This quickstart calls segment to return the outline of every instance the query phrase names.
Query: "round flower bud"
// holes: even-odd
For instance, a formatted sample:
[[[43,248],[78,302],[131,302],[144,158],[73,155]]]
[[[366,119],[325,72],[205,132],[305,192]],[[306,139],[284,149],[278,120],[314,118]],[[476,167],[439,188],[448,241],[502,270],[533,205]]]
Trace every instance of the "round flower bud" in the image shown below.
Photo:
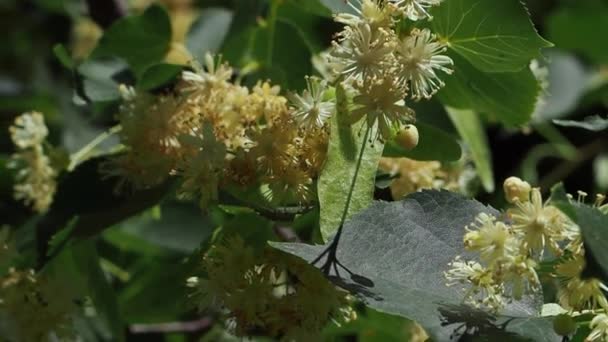
[[[570,335],[575,332],[576,328],[576,323],[573,318],[566,314],[560,314],[554,318],[553,322],[553,326],[554,330],[558,335],[562,336],[566,336]]]
[[[504,182],[503,187],[505,194],[506,200],[510,203],[515,203],[516,201],[523,202],[528,202],[531,189],[530,183],[524,181],[517,177],[508,177]]]
[[[419,134],[416,126],[412,125],[407,125],[400,130],[397,134],[395,138],[397,144],[408,151],[414,149],[418,145],[419,139]]]

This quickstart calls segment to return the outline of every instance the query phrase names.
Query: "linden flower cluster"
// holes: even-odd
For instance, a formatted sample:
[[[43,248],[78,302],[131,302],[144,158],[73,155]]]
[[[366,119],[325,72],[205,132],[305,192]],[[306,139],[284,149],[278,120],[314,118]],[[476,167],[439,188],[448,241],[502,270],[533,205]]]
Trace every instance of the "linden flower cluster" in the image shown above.
[[[211,248],[203,257],[203,269],[205,276],[200,278],[194,277],[188,280],[189,285],[196,289],[195,295],[199,297],[200,309],[218,308],[223,310],[232,322],[237,335],[244,336],[262,332],[275,338],[286,341],[311,341],[320,338],[316,335],[330,320],[339,323],[355,319],[355,313],[351,308],[352,298],[345,292],[332,285],[318,269],[297,258],[269,248],[262,251],[255,251],[239,237],[233,237]]]
[[[508,218],[506,222],[499,221],[493,216],[483,213],[479,215],[474,223],[467,227],[463,238],[465,250],[478,253],[478,261],[466,261],[458,257],[449,264],[450,269],[444,273],[449,285],[466,285],[465,301],[477,307],[486,307],[493,311],[501,310],[509,301],[521,299],[523,295],[530,294],[540,289],[540,283],[536,269],[539,263],[544,260],[545,251],[550,251],[556,259],[553,271],[551,275],[556,281],[558,303],[571,313],[589,310],[600,312],[590,323],[592,331],[586,341],[607,341],[608,333],[608,320],[606,314],[608,303],[604,293],[608,288],[597,279],[582,277],[585,266],[585,252],[579,228],[572,222],[557,208],[542,200],[540,190],[516,177],[510,177],[504,183],[504,189],[507,201],[514,205],[506,212]],[[598,195],[594,206],[604,212],[608,206],[602,204],[605,199],[604,195]],[[581,204],[587,195],[580,191],[578,200]]]
[[[127,151],[105,167],[107,174],[122,176],[138,189],[162,184],[170,175],[179,175],[183,180],[180,194],[185,197],[199,196],[202,208],[217,197],[218,186],[253,186],[266,184],[269,189],[268,198],[276,202],[307,202],[310,198],[312,181],[319,173],[325,158],[328,139],[328,130],[325,121],[333,109],[333,101],[326,100],[325,83],[313,77],[307,79],[308,88],[301,94],[289,94],[296,107],[290,107],[287,98],[280,95],[280,88],[265,82],[259,82],[251,89],[230,81],[234,71],[227,65],[215,61],[211,55],[206,55],[204,67],[194,64],[195,72],[185,71],[174,93],[157,96],[135,92],[132,88],[122,87],[124,102],[118,115],[122,129],[120,134]],[[317,116],[302,115],[304,110]]]
[[[500,310],[508,301],[521,299],[523,295],[530,294],[539,289],[540,282],[535,269],[542,258],[545,248],[549,248],[556,256],[564,255],[564,246],[568,243],[569,248],[573,248],[577,233],[576,228],[561,211],[547,203],[543,203],[539,189],[532,189],[528,183],[514,177],[505,180],[504,187],[507,199],[515,205],[507,211],[509,222],[502,222],[490,215],[483,213],[478,216],[473,224],[465,228],[464,245],[466,250],[479,253],[479,261],[465,261],[458,257],[449,265],[450,269],[445,274],[449,285],[464,284],[470,286],[465,296],[466,300],[473,305],[487,307],[494,311]],[[563,299],[572,298],[574,293],[569,292],[564,294]],[[558,265],[557,274],[563,274]]]
[[[440,4],[442,0],[404,0],[394,1],[372,0],[357,0],[355,4],[348,2],[357,14],[338,14],[334,19],[346,26],[339,34],[328,55],[328,62],[333,73],[333,78],[344,83],[346,89],[352,90],[355,109],[351,111],[353,123],[365,117],[369,127],[377,123],[381,139],[389,139],[405,124],[414,121],[414,112],[405,105],[404,99],[410,97],[417,100],[430,98],[445,84],[438,75],[442,73],[451,74],[453,62],[448,56],[442,54],[446,49],[445,45],[438,41],[433,33],[428,29],[413,28],[407,32],[397,32],[396,25],[403,20],[416,21],[430,18],[429,9]]]
[[[446,189],[452,191],[464,191],[466,187],[464,184],[467,170],[462,165],[456,165],[450,168],[438,161],[418,161],[407,158],[396,158],[382,157],[379,163],[379,169],[396,177],[392,182],[390,186],[391,194],[393,199],[399,199],[404,197],[409,194],[425,189]]]
[[[50,158],[45,154],[44,145],[48,132],[42,113],[36,112],[28,112],[19,116],[15,119],[14,123],[9,129],[10,134],[17,151],[11,156],[10,166],[19,170],[17,171],[14,188],[14,198],[32,206],[36,212],[44,212],[50,207],[56,188],[56,182],[57,172],[52,168]]]

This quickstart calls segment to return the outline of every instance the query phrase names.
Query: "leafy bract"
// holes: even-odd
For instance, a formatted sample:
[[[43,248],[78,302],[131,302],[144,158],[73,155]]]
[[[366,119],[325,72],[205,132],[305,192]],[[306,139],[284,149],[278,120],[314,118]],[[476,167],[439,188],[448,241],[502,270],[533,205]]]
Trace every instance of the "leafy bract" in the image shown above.
[[[553,45],[540,37],[535,29],[523,4],[517,0],[451,0],[445,1],[431,12],[433,16],[432,25],[439,38],[447,43],[450,48],[468,60],[474,67],[486,72],[512,72],[519,71],[527,67],[531,59],[540,57],[540,49]]]
[[[597,132],[602,131],[608,129],[608,118],[603,118],[598,115],[593,115],[595,116],[590,116],[581,121],[567,120],[552,120],[557,125],[567,127],[575,127]]]
[[[367,305],[378,311],[399,315],[415,320],[423,326],[435,341],[458,340],[466,335],[477,335],[500,340],[531,339],[535,341],[560,341],[553,331],[550,319],[539,317],[542,300],[542,294],[509,304],[501,316],[493,316],[483,311],[474,309],[462,303],[464,293],[457,288],[447,287],[443,273],[448,269],[448,263],[456,256],[465,254],[462,239],[466,227],[481,212],[497,215],[496,210],[448,191],[424,191],[411,195],[399,202],[378,202],[355,216],[346,223],[337,250],[337,258],[354,276],[348,277],[346,270],[338,268],[341,276],[334,275],[330,277],[339,285],[352,291]],[[322,253],[327,246],[286,243],[272,243],[275,247],[309,261],[313,260]]]
[[[460,159],[462,152],[460,146],[455,138],[451,135],[431,125],[420,122],[416,122],[416,126],[419,132],[419,141],[417,146],[413,149],[409,151],[405,150],[393,141],[389,141],[386,145],[384,150],[383,155],[387,157],[406,157],[411,159],[427,161],[431,160],[446,161],[456,161]]]
[[[529,121],[534,110],[540,91],[540,85],[530,69],[525,69],[517,72],[501,73],[492,73],[480,71],[465,59],[451,52],[450,56],[454,59],[454,74],[444,78],[446,85],[438,94],[443,104],[457,109],[471,109],[479,113],[485,113],[508,125],[522,125]]]
[[[152,5],[142,15],[133,15],[122,18],[115,22],[104,33],[92,54],[94,58],[98,57],[113,56],[120,57],[127,61],[136,74],[139,74],[151,65],[160,62],[168,51],[171,39],[171,24],[168,16],[165,10],[161,7],[157,5]]]
[[[469,148],[478,173],[484,188],[487,192],[493,192],[495,186],[492,165],[492,159],[486,134],[482,123],[477,113],[469,110],[462,110],[446,107],[446,111],[460,135]]]
[[[363,133],[367,128],[367,124],[365,120],[351,126],[349,122],[348,101],[342,87],[338,86],[336,90],[337,106],[336,114],[332,116],[331,131],[327,159],[318,181],[318,193],[320,205],[320,227],[322,236],[325,241],[338,230],[347,201],[347,197],[351,198],[348,208],[347,218],[368,206],[373,201],[374,183],[378,163],[383,151],[384,144],[379,141],[372,143],[367,142]],[[377,125],[370,129],[369,137],[375,137],[377,133]],[[353,178],[357,172],[357,180],[352,188]],[[365,149],[359,162],[361,148]],[[348,195],[352,190],[352,196]]]

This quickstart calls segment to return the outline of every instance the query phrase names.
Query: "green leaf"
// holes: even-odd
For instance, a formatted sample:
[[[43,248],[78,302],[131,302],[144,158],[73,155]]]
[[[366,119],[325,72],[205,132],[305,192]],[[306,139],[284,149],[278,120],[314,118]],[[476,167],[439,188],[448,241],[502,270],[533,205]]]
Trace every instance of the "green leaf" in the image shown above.
[[[446,107],[446,111],[463,140],[470,150],[471,154],[484,189],[488,192],[493,192],[495,187],[492,163],[492,156],[489,147],[488,141],[484,127],[478,115],[474,112],[470,110],[462,110]]]
[[[604,1],[577,1],[566,4],[550,15],[547,20],[547,34],[555,43],[558,48],[572,50],[583,54],[597,63],[602,64],[608,63],[608,50],[602,43],[608,35],[608,25],[606,25],[606,19],[608,16],[608,4]]]
[[[341,275],[329,276],[336,284],[353,292],[367,305],[375,310],[408,318],[416,321],[424,327],[434,341],[467,340],[475,335],[485,337],[489,340],[506,341],[529,339],[535,341],[562,341],[553,331],[551,319],[539,317],[542,304],[542,293],[508,305],[500,316],[493,316],[481,310],[462,304],[464,293],[457,287],[446,287],[444,273],[448,268],[448,263],[458,255],[466,255],[462,240],[466,225],[470,224],[480,212],[498,215],[497,211],[460,195],[445,191],[425,191],[409,195],[405,200],[396,202],[378,202],[355,216],[346,224],[337,249],[337,259],[354,275],[349,277],[344,268],[337,267]],[[313,260],[328,247],[293,243],[271,243],[275,247],[309,261]]]
[[[476,112],[487,114],[508,125],[522,125],[529,121],[534,110],[540,91],[540,87],[533,73],[528,69],[511,73],[485,73],[475,68],[466,59],[454,54],[450,54],[455,63],[453,75],[446,76],[444,80],[447,85],[437,94],[444,105],[460,109],[470,109]]]
[[[433,28],[440,38],[447,43],[449,48],[468,60],[474,67],[486,72],[514,72],[519,71],[527,67],[531,59],[540,57],[540,49],[552,46],[552,44],[540,37],[535,29],[523,4],[517,0],[449,0],[431,10]]]
[[[182,66],[171,64],[160,63],[162,64],[157,64],[150,67],[145,70],[140,78],[138,83],[138,87],[143,90],[148,91],[153,90],[162,86],[174,80],[178,76],[182,69]]]
[[[362,133],[367,128],[365,119],[351,126],[348,122],[349,117],[348,108],[348,101],[342,87],[336,87],[337,109],[331,120],[331,132],[326,163],[319,177],[317,188],[320,206],[320,227],[323,240],[325,241],[336,232],[340,225],[349,192],[353,191],[347,214],[347,218],[368,206],[373,201],[374,183],[379,160],[382,154],[384,145],[380,142],[368,143]],[[352,182],[358,166],[359,170],[355,186],[351,189]],[[375,137],[378,129],[375,125],[371,130],[369,137]],[[359,166],[358,156],[364,143],[365,149]]]
[[[218,51],[227,35],[234,16],[233,12],[223,8],[205,8],[200,16],[191,26],[186,39],[186,46],[192,55],[200,60],[202,60],[206,53],[214,53]]]
[[[456,161],[460,159],[462,154],[461,147],[455,138],[451,135],[435,127],[421,122],[417,122],[416,126],[419,132],[419,140],[418,144],[413,150],[409,151],[405,150],[393,141],[389,141],[386,145],[383,154],[386,157],[406,157],[412,159],[426,161],[434,160],[443,161]]]
[[[553,120],[553,123],[560,126],[569,127],[575,127],[585,129],[591,131],[597,132],[602,131],[608,129],[608,118],[602,118],[598,115],[586,117],[583,121],[565,120]]]
[[[53,48],[53,52],[56,57],[59,61],[65,68],[69,70],[73,70],[75,66],[75,64],[65,46],[61,44],[56,44]]]
[[[108,56],[114,56],[122,58],[127,61],[132,69],[139,75],[148,67],[163,60],[164,56],[168,51],[171,39],[171,25],[169,17],[164,9],[156,4],[148,8],[142,15],[133,15],[122,18],[117,21],[105,31],[98,44],[92,54],[93,58]]]

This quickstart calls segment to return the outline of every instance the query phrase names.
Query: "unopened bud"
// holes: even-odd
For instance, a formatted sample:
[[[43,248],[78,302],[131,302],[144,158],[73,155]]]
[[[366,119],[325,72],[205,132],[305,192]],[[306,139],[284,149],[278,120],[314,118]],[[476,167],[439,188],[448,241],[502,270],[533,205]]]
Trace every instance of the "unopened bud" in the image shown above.
[[[510,203],[521,202],[525,202],[529,201],[529,196],[531,191],[531,187],[529,183],[524,181],[517,177],[508,177],[504,182],[503,187],[505,194],[506,200]]]
[[[419,140],[419,136],[418,129],[413,125],[407,125],[400,130],[396,135],[395,140],[399,146],[409,151],[415,148],[418,144]]]

